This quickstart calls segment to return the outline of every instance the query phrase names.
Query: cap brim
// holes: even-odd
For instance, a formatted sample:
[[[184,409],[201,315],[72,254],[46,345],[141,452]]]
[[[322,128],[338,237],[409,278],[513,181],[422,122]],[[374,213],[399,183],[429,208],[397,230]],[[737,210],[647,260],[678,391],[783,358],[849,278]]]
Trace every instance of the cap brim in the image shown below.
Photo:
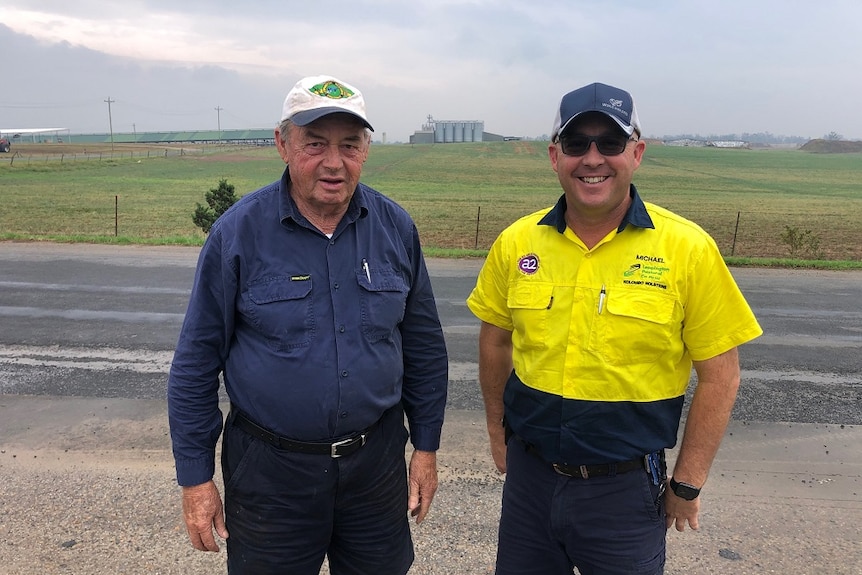
[[[359,115],[339,107],[324,107],[298,112],[289,118],[294,125],[305,126],[325,116],[335,113],[342,113],[350,115],[360,120],[369,130],[373,132],[373,128],[367,120]]]
[[[563,133],[574,120],[586,114],[593,113],[599,113],[613,120],[621,129],[626,135],[631,136],[635,131],[635,126],[627,125],[621,120],[619,118],[600,109],[584,110],[568,119],[553,136],[556,137]]]

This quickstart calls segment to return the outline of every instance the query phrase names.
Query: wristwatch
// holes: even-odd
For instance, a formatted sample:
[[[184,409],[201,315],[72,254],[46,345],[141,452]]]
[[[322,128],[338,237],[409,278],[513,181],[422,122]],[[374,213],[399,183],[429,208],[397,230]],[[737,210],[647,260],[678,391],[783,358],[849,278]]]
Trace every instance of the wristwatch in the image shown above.
[[[701,489],[687,483],[677,482],[672,476],[669,483],[671,489],[675,494],[675,495],[685,500],[690,501],[694,500],[699,496]]]

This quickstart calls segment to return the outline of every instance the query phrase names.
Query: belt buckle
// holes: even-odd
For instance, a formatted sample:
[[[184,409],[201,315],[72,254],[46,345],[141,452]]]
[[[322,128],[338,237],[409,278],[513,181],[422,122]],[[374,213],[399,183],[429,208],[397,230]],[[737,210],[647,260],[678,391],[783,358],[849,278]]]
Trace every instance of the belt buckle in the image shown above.
[[[561,468],[559,464],[553,464],[553,468],[558,474],[569,477],[577,477],[579,476],[583,479],[588,479],[590,476],[586,465],[579,465],[578,468],[579,475],[569,473],[565,471]]]
[[[331,458],[339,458],[343,456],[343,454],[339,454],[337,451],[339,447],[351,444],[353,444],[358,441],[361,441],[360,447],[366,443],[366,435],[367,434],[363,433],[358,436],[353,437],[342,440],[331,444],[331,453],[330,451]]]

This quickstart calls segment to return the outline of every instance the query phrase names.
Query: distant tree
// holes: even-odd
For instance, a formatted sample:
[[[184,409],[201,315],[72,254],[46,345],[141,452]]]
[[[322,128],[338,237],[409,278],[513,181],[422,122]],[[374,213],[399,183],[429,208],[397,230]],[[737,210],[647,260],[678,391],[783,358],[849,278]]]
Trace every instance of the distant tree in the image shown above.
[[[208,207],[203,206],[199,203],[196,203],[196,208],[193,215],[193,222],[202,229],[205,234],[208,234],[215,221],[229,208],[238,200],[235,194],[235,187],[225,179],[220,180],[217,188],[211,189],[206,193],[205,198]]]
[[[823,139],[831,141],[835,141],[844,140],[843,135],[837,133],[837,132],[833,131],[823,137],[825,138]]]

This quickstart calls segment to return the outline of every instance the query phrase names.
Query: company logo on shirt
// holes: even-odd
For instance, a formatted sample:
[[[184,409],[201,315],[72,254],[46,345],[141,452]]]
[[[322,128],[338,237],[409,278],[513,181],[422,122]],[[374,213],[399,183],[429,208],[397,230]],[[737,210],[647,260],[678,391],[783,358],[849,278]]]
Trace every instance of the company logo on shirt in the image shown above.
[[[527,275],[533,275],[539,270],[539,258],[535,254],[531,253],[521,257],[518,262],[518,269],[523,273]]]
[[[631,264],[627,269],[622,272],[623,280],[623,284],[630,285],[642,285],[650,287],[654,287],[666,290],[668,286],[664,276],[670,272],[670,267],[665,264],[665,258],[658,256],[637,254],[635,257],[636,263]]]

